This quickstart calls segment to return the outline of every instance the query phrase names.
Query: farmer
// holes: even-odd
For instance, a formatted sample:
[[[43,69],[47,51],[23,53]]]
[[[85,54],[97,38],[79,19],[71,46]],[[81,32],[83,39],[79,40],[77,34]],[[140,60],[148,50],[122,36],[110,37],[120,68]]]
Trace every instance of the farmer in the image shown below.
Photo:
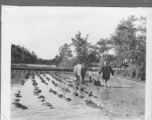
[[[77,64],[74,68],[74,73],[77,80],[79,79],[82,84],[84,83],[84,79],[86,72],[86,68],[84,63],[80,64]]]
[[[99,73],[97,74],[99,74],[97,78],[99,81],[99,76],[102,72],[102,79],[103,77],[105,87],[107,87],[107,81],[108,81],[110,77],[110,73],[112,73],[112,77],[114,75],[114,71],[112,69],[108,64],[108,62],[104,62],[104,66],[103,64],[102,68],[99,69]]]

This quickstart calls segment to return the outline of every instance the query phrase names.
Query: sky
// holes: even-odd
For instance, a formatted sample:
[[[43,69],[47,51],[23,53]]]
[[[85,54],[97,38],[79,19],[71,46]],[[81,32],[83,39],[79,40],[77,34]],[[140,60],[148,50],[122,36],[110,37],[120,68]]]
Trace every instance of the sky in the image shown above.
[[[116,28],[122,19],[127,19],[131,15],[135,15],[136,17],[145,16],[145,13],[139,8],[131,8],[101,7],[36,7],[6,6],[2,6],[2,35],[4,40],[9,40],[12,44],[24,46],[26,48],[30,51],[34,51],[39,58],[48,59],[53,59],[59,52],[59,47],[66,43],[70,44],[72,42],[71,38],[74,38],[76,33],[81,32],[82,37],[86,37],[87,34],[89,34],[88,41],[94,45],[98,41],[102,38],[108,38],[114,33]]]

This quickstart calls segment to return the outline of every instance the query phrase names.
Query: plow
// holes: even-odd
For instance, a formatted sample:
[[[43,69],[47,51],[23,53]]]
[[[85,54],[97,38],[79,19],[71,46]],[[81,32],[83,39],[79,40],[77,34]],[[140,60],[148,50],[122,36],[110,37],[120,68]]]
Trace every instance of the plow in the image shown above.
[[[93,75],[91,74],[93,73],[87,72],[88,75],[91,83],[92,83],[90,87],[93,86],[95,81],[100,81]],[[120,84],[119,85],[123,88],[132,88],[134,87],[128,86],[126,86],[121,83],[118,79],[117,77],[113,76],[111,77],[113,77],[115,81],[118,81],[116,82]]]

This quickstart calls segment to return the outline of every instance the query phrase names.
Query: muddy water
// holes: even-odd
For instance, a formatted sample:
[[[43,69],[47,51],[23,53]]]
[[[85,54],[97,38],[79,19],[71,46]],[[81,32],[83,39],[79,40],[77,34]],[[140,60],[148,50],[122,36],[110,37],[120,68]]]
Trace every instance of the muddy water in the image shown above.
[[[85,85],[80,85],[77,87],[76,83],[73,81],[74,77],[70,74],[58,73],[38,72],[32,71],[28,78],[26,80],[25,76],[27,73],[27,71],[11,71],[16,76],[12,78],[11,91],[11,120],[64,120],[62,119],[69,120],[100,120],[98,119],[107,120],[111,119],[116,120],[122,119],[127,120],[144,119],[144,97],[143,99],[144,91],[141,95],[141,91],[139,86],[133,89],[123,88],[116,87],[119,85],[112,80],[109,83],[110,86],[115,86],[115,88],[111,87],[107,88],[102,88],[101,86],[98,90],[95,86],[90,86],[90,83],[87,82]],[[24,79],[25,83],[20,84]],[[135,96],[139,91],[140,94]],[[128,85],[132,85],[129,82]]]

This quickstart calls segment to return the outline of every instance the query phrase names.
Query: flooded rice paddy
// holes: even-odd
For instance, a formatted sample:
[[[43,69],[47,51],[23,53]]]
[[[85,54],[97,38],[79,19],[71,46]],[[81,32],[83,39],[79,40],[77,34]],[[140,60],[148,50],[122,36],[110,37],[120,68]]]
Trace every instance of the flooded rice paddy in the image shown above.
[[[144,97],[145,91],[145,86],[126,81],[121,79],[121,83],[125,85],[131,87],[122,87],[113,79],[108,80],[108,88],[92,86],[90,82],[88,77],[86,76],[84,85],[80,85],[74,81],[75,77],[74,77],[73,73],[54,72],[40,71],[12,70],[11,73],[11,120],[100,120],[112,120],[110,119],[117,120],[144,120],[144,111],[145,101]]]

